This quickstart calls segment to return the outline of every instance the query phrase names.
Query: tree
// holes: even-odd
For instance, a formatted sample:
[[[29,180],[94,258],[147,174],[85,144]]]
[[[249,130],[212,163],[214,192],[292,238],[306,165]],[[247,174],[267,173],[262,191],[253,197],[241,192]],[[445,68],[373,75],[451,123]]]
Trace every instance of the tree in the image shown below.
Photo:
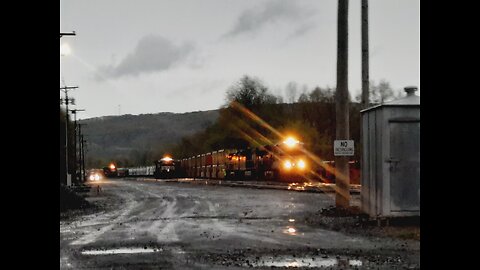
[[[401,91],[394,91],[390,85],[390,83],[384,79],[381,79],[379,83],[377,85],[372,79],[369,83],[370,86],[369,97],[370,98],[369,103],[376,104],[380,104],[397,98],[401,96]],[[355,100],[359,102],[361,101],[362,97],[362,93],[360,93],[355,96]]]
[[[316,86],[309,95],[309,98],[311,102],[333,102],[334,100],[335,90],[329,87],[325,88],[321,88],[317,86],[317,88]]]
[[[238,102],[244,106],[249,109],[256,107],[263,104],[273,104],[277,103],[277,98],[273,95],[268,92],[268,88],[257,78],[252,78],[245,74],[241,79],[232,86],[227,92],[227,100],[228,104],[234,101]]]
[[[300,103],[304,103],[309,102],[309,98],[307,94],[305,93],[303,93],[299,96],[298,101]]]
[[[297,91],[297,83],[292,81],[288,83],[285,90],[287,99],[288,104],[289,103],[294,103],[296,99]]]
[[[391,89],[390,83],[382,79],[379,83],[377,87],[377,90],[379,94],[379,98],[381,103],[385,102],[386,100],[394,97],[394,93],[392,87]]]

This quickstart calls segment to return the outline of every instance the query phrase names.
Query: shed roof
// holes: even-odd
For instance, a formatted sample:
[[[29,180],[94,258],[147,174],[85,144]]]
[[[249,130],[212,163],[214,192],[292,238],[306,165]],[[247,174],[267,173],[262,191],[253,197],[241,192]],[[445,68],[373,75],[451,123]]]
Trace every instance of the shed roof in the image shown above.
[[[392,106],[419,106],[420,104],[420,96],[415,95],[412,91],[405,96],[405,97],[388,102],[383,103],[360,111],[361,113],[383,107]]]

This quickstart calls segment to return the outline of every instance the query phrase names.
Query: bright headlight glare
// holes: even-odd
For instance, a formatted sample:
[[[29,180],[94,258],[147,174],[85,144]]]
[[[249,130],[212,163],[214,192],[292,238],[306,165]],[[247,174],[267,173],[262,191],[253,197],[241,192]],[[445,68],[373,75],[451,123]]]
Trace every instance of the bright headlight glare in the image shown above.
[[[300,142],[292,137],[288,137],[284,142],[288,147],[292,147],[299,143]]]
[[[286,162],[285,160],[284,166],[286,169],[290,169],[292,167],[292,163],[291,162],[287,160]]]
[[[303,160],[299,160],[297,164],[299,168],[304,169],[306,166],[305,162]]]

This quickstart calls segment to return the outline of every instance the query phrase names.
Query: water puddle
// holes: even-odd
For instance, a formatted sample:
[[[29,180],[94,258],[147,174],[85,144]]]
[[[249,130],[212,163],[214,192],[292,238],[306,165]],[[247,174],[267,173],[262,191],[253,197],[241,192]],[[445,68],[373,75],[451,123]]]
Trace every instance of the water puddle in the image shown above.
[[[123,254],[129,254],[148,253],[159,252],[164,251],[160,248],[161,249],[155,248],[115,248],[117,249],[113,249],[93,250],[89,250],[81,251],[82,255],[104,255]]]
[[[355,266],[357,267],[362,266],[362,261],[358,260],[354,260],[331,258],[316,257],[302,258],[297,258],[290,256],[281,256],[277,257],[264,257],[257,260],[251,263],[251,266],[256,267],[293,267],[291,268],[300,267],[314,268],[317,267],[329,267],[340,266],[344,267],[349,266]]]
[[[281,231],[285,234],[289,234],[288,235],[294,236],[298,235],[298,229],[293,226],[287,226]],[[302,234],[303,236],[303,233]]]

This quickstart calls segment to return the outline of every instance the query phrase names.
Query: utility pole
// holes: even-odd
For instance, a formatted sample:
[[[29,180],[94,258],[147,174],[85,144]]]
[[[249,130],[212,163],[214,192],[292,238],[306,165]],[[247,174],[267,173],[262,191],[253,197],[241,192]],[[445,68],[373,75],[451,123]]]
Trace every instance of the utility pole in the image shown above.
[[[68,90],[77,88],[79,87],[69,87],[65,86],[64,88],[60,88],[61,91],[62,89],[65,93],[65,99],[64,101],[66,106],[66,110],[65,135],[65,175],[66,185],[69,186],[71,185],[71,176],[68,171],[69,167],[68,162],[69,158],[68,157],[68,118],[69,120],[68,113],[68,105],[71,101],[68,97]],[[64,36],[76,36],[75,30],[70,33],[60,32],[60,39]],[[62,99],[60,99],[60,104],[62,104]],[[73,101],[72,104],[74,104]]]
[[[369,104],[369,53],[368,20],[368,0],[362,0],[361,5],[361,36],[362,66],[362,109],[368,108]]]
[[[337,85],[335,98],[336,100],[336,140],[349,140],[349,112],[348,77],[348,0],[338,0],[337,42]],[[335,159],[336,193],[336,208],[348,208],[350,203],[350,185],[348,156],[336,156]]]
[[[82,180],[80,181],[84,182],[85,180],[85,174],[84,147],[84,142],[85,142],[83,133],[81,128],[86,124],[80,124],[79,122],[78,126],[78,130],[79,136],[78,134],[79,142],[79,163],[81,178]]]
[[[368,0],[361,0],[361,41],[362,63],[362,80],[361,109],[365,109],[369,107],[370,102],[369,101],[369,44],[369,39],[368,16]],[[361,130],[360,135],[360,140],[359,147],[360,153],[359,157],[360,163],[360,170],[363,171],[365,162],[363,155],[364,148],[363,141],[363,136],[365,136]],[[360,127],[362,130],[363,124],[363,120],[360,116]]]
[[[67,186],[71,186],[71,176],[69,172],[69,168],[68,147],[68,126],[69,118],[68,114],[69,110],[68,109],[68,105],[70,104],[74,105],[74,100],[68,98],[68,91],[73,89],[77,89],[79,87],[71,87],[63,86],[65,87],[60,87],[60,90],[64,91],[65,95],[65,97],[64,102],[66,106],[66,110],[65,135],[65,143],[66,169],[66,176]]]
[[[84,182],[86,178],[85,159],[86,161],[85,152],[85,146],[86,140],[84,140],[84,136],[82,133],[81,138],[81,143],[82,161],[82,178]]]
[[[82,111],[86,111],[83,109],[73,109],[75,110],[70,110],[74,116],[74,148],[73,146],[74,152],[74,162],[73,166],[74,178],[76,184],[78,184],[80,179],[79,179],[77,171],[78,165],[77,163],[79,163],[77,157],[77,138],[80,138],[80,136],[77,137],[77,121],[76,116],[77,112]]]

